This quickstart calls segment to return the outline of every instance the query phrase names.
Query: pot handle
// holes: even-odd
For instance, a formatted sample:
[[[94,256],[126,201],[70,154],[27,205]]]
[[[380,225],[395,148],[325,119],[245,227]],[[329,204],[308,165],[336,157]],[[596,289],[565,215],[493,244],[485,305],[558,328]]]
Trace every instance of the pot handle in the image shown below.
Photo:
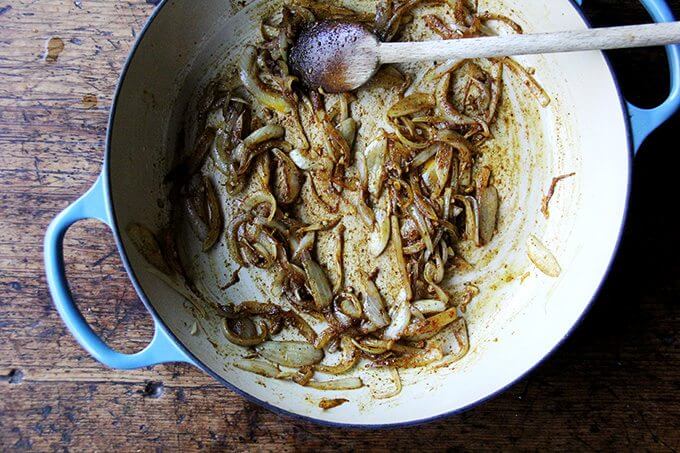
[[[650,109],[640,108],[629,102],[626,103],[630,121],[634,152],[637,153],[644,140],[656,129],[671,117],[680,107],[680,45],[668,45],[666,49],[669,65],[671,86],[669,96],[661,105]],[[655,22],[671,22],[675,20],[672,11],[665,0],[640,0]],[[575,0],[578,5],[582,5],[583,0]]]
[[[102,176],[99,176],[96,182],[86,193],[60,213],[51,223],[47,230],[44,243],[44,255],[47,280],[53,301],[62,319],[71,333],[84,349],[97,360],[110,368],[133,369],[169,362],[182,362],[193,363],[190,359],[170,336],[162,325],[154,318],[155,332],[150,344],[141,351],[133,354],[123,354],[108,347],[91,328],[75,304],[66,278],[63,257],[63,239],[68,228],[79,220],[94,218],[112,227],[111,217],[106,208],[106,192]]]
[[[627,101],[627,106],[630,118],[635,154],[639,150],[640,146],[649,135],[671,117],[680,107],[680,45],[670,45],[666,47],[669,64],[671,88],[669,96],[661,105],[651,109],[642,109]],[[672,12],[665,0],[641,0],[641,2],[656,22],[670,22],[675,20]]]

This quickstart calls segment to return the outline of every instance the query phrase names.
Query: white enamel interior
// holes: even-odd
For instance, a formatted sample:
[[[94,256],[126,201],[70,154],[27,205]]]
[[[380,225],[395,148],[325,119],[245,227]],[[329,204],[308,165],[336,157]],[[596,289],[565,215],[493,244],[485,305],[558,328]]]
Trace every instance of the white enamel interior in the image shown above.
[[[114,210],[126,254],[144,294],[168,328],[200,362],[235,387],[279,409],[329,422],[362,425],[389,425],[427,419],[465,407],[498,392],[532,368],[562,341],[586,310],[608,268],[617,243],[626,205],[629,170],[629,147],[625,120],[616,86],[606,62],[599,52],[520,58],[523,63],[536,68],[537,77],[554,100],[541,114],[541,121],[522,133],[524,146],[515,149],[518,165],[527,167],[516,184],[500,187],[503,199],[501,232],[489,247],[494,255],[475,273],[461,277],[461,281],[473,281],[482,287],[484,296],[470,306],[468,317],[472,349],[466,358],[451,369],[405,373],[405,388],[399,397],[388,400],[373,400],[368,389],[337,393],[351,402],[329,411],[321,411],[314,402],[327,395],[294,384],[259,377],[230,367],[230,357],[239,352],[225,342],[217,325],[208,325],[207,330],[218,351],[204,334],[190,335],[193,319],[180,298],[145,269],[146,265],[124,233],[124,226],[133,221],[157,227],[164,217],[162,181],[188,100],[231,45],[257,33],[249,19],[257,8],[252,4],[234,16],[229,1],[203,0],[199,4],[186,0],[172,0],[164,4],[147,29],[125,75],[116,105],[109,153],[110,183]],[[584,21],[569,0],[480,0],[480,8],[501,12],[516,18],[529,33],[584,28]],[[539,273],[526,257],[524,239],[534,233],[552,250],[564,270],[556,280]],[[540,201],[553,176],[575,171],[577,176],[565,182],[553,200],[549,222],[539,213]],[[244,291],[256,298],[260,293],[254,286]],[[267,8],[274,9],[279,2],[263,1]],[[375,377],[367,376],[367,381],[375,383]]]

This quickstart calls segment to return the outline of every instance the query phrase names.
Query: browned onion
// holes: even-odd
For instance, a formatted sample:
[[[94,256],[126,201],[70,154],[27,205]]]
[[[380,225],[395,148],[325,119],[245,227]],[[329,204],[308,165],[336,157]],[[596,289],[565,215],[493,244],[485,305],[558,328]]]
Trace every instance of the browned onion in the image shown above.
[[[401,393],[402,387],[402,382],[397,368],[389,367],[389,370],[391,374],[394,385],[394,390],[386,392],[380,393],[373,393],[372,396],[377,399],[387,399],[392,398],[396,396]]]
[[[154,234],[149,229],[142,225],[137,223],[132,223],[127,226],[126,231],[129,237],[133,242],[138,250],[143,256],[149,264],[153,265],[157,269],[167,275],[172,273],[165,260],[161,251],[157,240]]]
[[[300,334],[304,336],[309,343],[314,344],[317,340],[317,335],[313,328],[309,324],[303,317],[293,311],[289,311],[284,313],[284,317],[286,324],[291,326],[295,328]]]
[[[324,271],[319,264],[312,259],[308,251],[302,254],[302,261],[307,277],[310,289],[318,311],[322,311],[331,305],[333,295],[332,288]]]
[[[376,223],[374,231],[371,234],[369,246],[369,250],[372,256],[377,257],[381,255],[387,246],[390,238],[391,230],[389,204],[387,210],[378,210],[376,214]]]
[[[340,398],[328,399],[322,398],[319,403],[319,407],[323,410],[328,410],[339,406],[347,402],[349,402],[349,400],[345,398]]]
[[[341,339],[342,358],[336,365],[327,365],[319,364],[315,366],[315,369],[320,372],[337,375],[345,373],[352,369],[358,362],[360,358],[360,355],[356,347],[352,342],[350,337],[344,336]]]
[[[205,189],[208,221],[208,231],[203,243],[203,250],[204,252],[212,248],[219,238],[223,225],[223,218],[218,195],[213,184],[209,178],[205,177],[203,179],[203,184]]]
[[[267,341],[257,346],[256,351],[263,357],[275,363],[285,366],[295,368],[317,364],[323,359],[324,355],[323,351],[315,348],[307,342],[291,341]]]
[[[493,185],[480,189],[479,198],[479,231],[480,241],[482,244],[486,244],[490,242],[494,234],[496,227],[498,208],[499,210],[499,195],[497,190]]]
[[[333,293],[337,294],[344,285],[344,261],[343,257],[344,251],[344,236],[345,226],[341,223],[336,230],[334,253],[333,258],[334,258],[333,263],[335,267],[336,275],[336,281],[333,287]]]
[[[282,8],[281,22],[267,19],[260,24],[264,44],[246,48],[240,62],[241,88],[222,80],[211,84],[198,102],[197,127],[187,124],[187,137],[198,137],[189,152],[178,155],[179,164],[169,176],[172,197],[187,203],[189,219],[206,252],[216,245],[223,229],[219,185],[213,186],[206,174],[216,171],[224,175],[224,189],[231,195],[247,191],[236,203],[227,203],[235,212],[226,228],[226,243],[235,261],[244,266],[263,268],[275,277],[271,291],[277,303],[248,301],[220,306],[203,282],[186,276],[171,234],[169,244],[160,247],[153,233],[142,231],[135,242],[159,275],[195,306],[203,299],[223,317],[225,336],[238,346],[255,347],[262,360],[236,361],[235,368],[321,390],[359,389],[364,383],[357,377],[327,381],[314,380],[314,370],[332,374],[350,373],[361,357],[391,373],[394,390],[374,395],[378,398],[394,397],[402,389],[398,368],[441,366],[458,361],[470,348],[465,320],[459,316],[479,290],[468,283],[463,293],[447,286],[451,271],[465,263],[457,248],[464,237],[481,247],[492,239],[498,224],[499,192],[491,183],[491,171],[478,156],[490,148],[477,146],[490,137],[494,123],[504,111],[503,67],[515,72],[543,104],[547,96],[530,73],[509,59],[453,60],[441,63],[416,80],[392,67],[383,68],[371,83],[353,94],[330,95],[296,84],[286,61],[289,48],[300,30],[319,18],[366,20],[366,15],[315,0],[295,0]],[[418,5],[447,3],[450,14],[445,20],[429,10],[426,23],[448,40],[486,34],[485,21],[498,20],[519,31],[510,19],[490,13],[479,13],[471,3],[454,0],[379,0],[375,20],[376,30],[390,40],[418,12],[410,13]],[[364,108],[349,103],[377,88],[398,99],[360,127],[356,114]],[[545,246],[532,236],[527,243],[528,256],[544,273],[558,275],[560,266]],[[357,247],[344,251],[344,227],[366,257],[356,256]],[[304,341],[278,341],[283,329],[296,331]],[[326,353],[341,350],[340,359],[330,365],[321,363]],[[353,216],[364,224],[348,219],[331,231],[346,216]],[[280,308],[279,301],[292,304],[293,310]],[[360,292],[346,285],[359,280]],[[208,151],[214,164],[203,165]],[[277,364],[297,369],[283,372]],[[387,264],[398,268],[382,273]],[[311,318],[328,326],[308,323]],[[396,274],[396,282],[384,282]],[[305,188],[301,177],[310,179]],[[370,277],[363,270],[375,269]]]
[[[399,368],[418,368],[426,366],[440,360],[444,357],[443,353],[440,347],[436,346],[432,346],[416,353],[376,360],[375,364],[379,366],[387,366]]]
[[[544,244],[534,235],[531,235],[527,241],[527,253],[530,259],[541,272],[551,277],[558,277],[561,273],[561,268],[556,258]]]
[[[405,290],[401,290],[394,305],[390,313],[391,321],[390,325],[386,329],[383,335],[384,338],[390,340],[396,340],[400,339],[406,330],[411,319],[411,305]]]
[[[273,188],[273,193],[280,204],[289,204],[294,202],[297,198],[301,189],[301,176],[297,167],[288,155],[279,149],[274,148],[272,152],[275,158],[275,166]]]
[[[318,390],[350,390],[357,389],[363,387],[363,381],[358,377],[348,377],[325,381],[319,381],[311,380],[304,386],[314,388]]]
[[[457,319],[458,317],[456,308],[450,308],[423,321],[412,324],[406,330],[405,334],[410,340],[415,341],[422,340],[430,338],[439,332],[444,327]]]
[[[372,329],[378,329],[386,326],[390,323],[390,319],[386,311],[383,299],[379,292],[377,287],[373,281],[365,273],[362,274],[365,291],[364,296],[362,301],[363,311]]]
[[[240,77],[243,84],[258,102],[270,109],[283,113],[288,113],[292,110],[290,104],[285,98],[282,93],[277,93],[271,88],[265,85],[259,78],[256,62],[257,56],[257,51],[254,47],[248,46],[243,52],[240,62]]]
[[[362,317],[363,311],[361,303],[359,299],[351,288],[342,292],[335,297],[333,302],[334,306],[334,312],[339,321],[345,326],[351,325],[354,321],[359,319]]]
[[[268,335],[268,330],[266,325],[264,322],[260,322],[260,333],[255,336],[248,337],[240,335],[231,328],[228,321],[225,317],[222,321],[223,332],[226,338],[232,343],[240,346],[249,347],[258,345],[264,342]]]
[[[435,101],[434,96],[430,93],[414,93],[405,97],[395,104],[387,111],[387,115],[391,117],[400,117],[431,109],[435,106]]]

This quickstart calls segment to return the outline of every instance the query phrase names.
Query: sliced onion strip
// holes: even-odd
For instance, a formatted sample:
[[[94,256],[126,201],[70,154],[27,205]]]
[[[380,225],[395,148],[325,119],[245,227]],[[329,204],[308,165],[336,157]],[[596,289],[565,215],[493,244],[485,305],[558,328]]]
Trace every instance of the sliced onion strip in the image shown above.
[[[386,311],[382,296],[381,296],[377,287],[373,281],[365,274],[363,274],[364,286],[365,290],[363,300],[363,311],[373,328],[381,328],[386,326],[390,323],[390,319]]]
[[[387,246],[390,238],[391,228],[390,221],[391,219],[389,209],[389,202],[386,210],[378,210],[376,214],[376,224],[369,240],[369,251],[373,257],[377,257],[381,255]]]
[[[386,112],[389,117],[400,117],[431,109],[435,106],[435,101],[434,96],[430,93],[414,93],[405,97],[396,103]]]
[[[393,357],[385,359],[380,359],[375,362],[377,366],[388,366],[407,369],[408,368],[418,368],[426,366],[440,360],[444,357],[441,347],[434,345],[413,354],[408,354],[397,357]]]
[[[256,351],[263,357],[273,362],[287,367],[298,368],[319,363],[323,359],[324,355],[322,350],[317,349],[312,345],[306,342],[294,341],[267,341],[257,346]]]
[[[424,321],[412,323],[406,330],[405,334],[408,339],[412,341],[418,341],[430,338],[436,334],[447,325],[455,321],[458,317],[456,308],[454,307],[428,318]]]
[[[326,365],[320,364],[315,366],[316,371],[336,375],[342,374],[352,369],[358,362],[360,358],[360,355],[357,348],[352,342],[350,337],[343,336],[341,340],[342,359],[336,365]]]
[[[384,332],[383,337],[388,340],[397,340],[401,338],[409,324],[411,319],[411,305],[406,295],[406,291],[402,289],[398,295],[397,300],[393,306],[390,314],[391,322]]]
[[[349,377],[345,378],[342,378],[325,381],[319,381],[311,380],[304,386],[320,390],[352,390],[361,388],[364,385],[362,380],[358,377]]]
[[[527,254],[530,259],[538,269],[546,275],[552,277],[558,277],[561,273],[561,268],[558,261],[546,246],[534,235],[530,235],[527,241]]]
[[[396,396],[401,393],[402,389],[402,382],[399,373],[398,369],[394,367],[388,367],[394,384],[394,389],[390,391],[383,393],[372,393],[372,397],[376,399],[387,399],[392,398]]]
[[[307,278],[310,290],[314,299],[316,307],[319,311],[322,311],[328,307],[329,307],[332,301],[333,293],[331,286],[325,273],[321,266],[311,258],[309,252],[307,252],[302,254],[302,262]]]
[[[240,77],[243,84],[256,100],[268,108],[281,113],[290,113],[292,109],[289,103],[285,98],[282,93],[278,93],[267,86],[260,80],[256,62],[257,58],[257,50],[251,46],[247,46],[244,50],[240,62]]]
[[[275,197],[271,193],[264,191],[258,191],[246,197],[243,201],[240,207],[243,211],[249,213],[257,206],[261,204],[267,204],[269,207],[268,214],[266,218],[269,222],[273,220],[277,209],[277,203]]]
[[[403,283],[408,301],[412,299],[413,295],[408,272],[404,255],[404,250],[402,245],[402,241],[399,218],[394,215],[391,218],[391,224],[392,232],[391,237],[394,247],[398,266],[401,273],[402,283]]]
[[[435,299],[424,299],[413,302],[413,307],[419,310],[424,315],[443,312],[447,307],[446,303],[443,301]]]
[[[250,347],[258,345],[264,342],[268,335],[268,328],[264,322],[260,322],[260,333],[256,336],[251,338],[247,338],[240,336],[232,330],[227,319],[223,317],[222,322],[223,333],[230,342],[239,346]]]

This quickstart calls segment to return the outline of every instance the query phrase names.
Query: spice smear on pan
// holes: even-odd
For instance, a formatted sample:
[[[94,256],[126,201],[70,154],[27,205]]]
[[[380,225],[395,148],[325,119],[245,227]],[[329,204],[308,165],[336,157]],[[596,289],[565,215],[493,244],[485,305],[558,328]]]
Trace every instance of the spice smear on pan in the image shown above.
[[[364,387],[362,379],[351,374],[363,364],[388,370],[393,380],[389,392],[373,392],[376,398],[392,398],[402,390],[399,369],[446,366],[463,358],[471,346],[463,313],[480,290],[470,283],[462,295],[454,295],[446,282],[463,264],[470,267],[458,249],[464,241],[482,248],[494,241],[502,199],[494,182],[494,168],[479,163],[486,141],[491,140],[503,98],[504,70],[512,72],[542,107],[551,100],[531,73],[509,58],[447,61],[438,63],[383,67],[370,83],[353,92],[333,95],[307,89],[290,72],[287,55],[298,34],[315,22],[325,20],[355,21],[373,29],[383,40],[440,38],[457,39],[486,35],[490,22],[497,22],[510,33],[521,33],[523,28],[508,17],[481,11],[464,1],[430,0],[378,1],[376,16],[313,0],[294,0],[273,17],[261,21],[261,40],[247,44],[241,51],[237,78],[217,79],[208,85],[198,105],[195,123],[185,127],[196,132],[179,151],[168,177],[172,210],[170,226],[157,234],[135,223],[127,231],[158,276],[188,300],[198,318],[207,316],[209,306],[219,315],[225,339],[244,350],[244,356],[232,365],[248,372],[321,390],[349,390]],[[250,270],[264,271],[273,280],[265,300],[233,303],[206,290],[192,277],[191,262],[178,251],[180,239],[175,226],[187,223],[202,253],[212,253],[224,244],[230,259],[242,272],[224,272],[231,279],[220,288],[238,287]],[[323,402],[324,410],[346,401],[339,399]],[[381,115],[368,114],[367,105],[379,106]],[[282,339],[281,332],[294,332],[297,340]],[[228,213],[222,199],[232,200]],[[547,274],[558,273],[551,262]]]

